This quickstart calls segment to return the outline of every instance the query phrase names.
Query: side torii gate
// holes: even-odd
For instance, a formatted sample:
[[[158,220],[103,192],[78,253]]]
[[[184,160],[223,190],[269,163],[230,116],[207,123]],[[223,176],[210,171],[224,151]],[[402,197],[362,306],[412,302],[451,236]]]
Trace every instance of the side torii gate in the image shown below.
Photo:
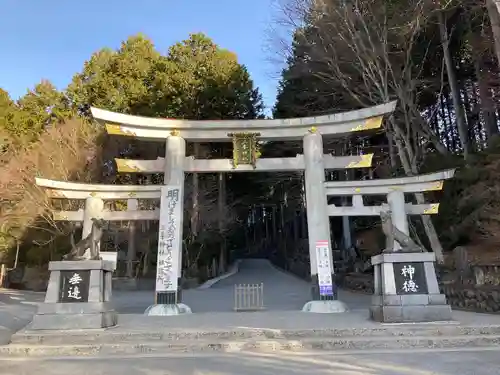
[[[107,221],[136,221],[159,220],[160,214],[159,209],[149,210],[139,210],[139,199],[160,199],[161,195],[161,186],[157,185],[118,185],[88,184],[49,180],[50,179],[36,178],[35,181],[38,186],[45,188],[47,196],[53,199],[62,199],[85,200],[84,208],[76,211],[53,211],[53,220],[58,221],[82,222],[82,237],[84,238],[90,234],[92,226],[92,219],[103,219]],[[127,200],[126,211],[111,211],[105,209],[105,201]],[[128,259],[127,266],[127,275],[132,273],[131,267],[133,259]],[[129,252],[128,256],[134,255],[135,251]],[[129,247],[135,244],[129,243]]]
[[[393,224],[400,230],[407,235],[409,235],[408,223],[407,215],[428,215],[437,214],[439,210],[439,203],[415,204],[405,202],[405,193],[420,193],[432,191],[439,191],[443,189],[444,181],[453,177],[455,170],[452,169],[429,174],[407,177],[359,181],[343,181],[325,182],[326,196],[352,196],[352,206],[337,206],[333,204],[328,205],[328,212],[329,216],[380,216],[381,212],[386,211],[390,211]],[[363,196],[372,196],[374,195],[382,195],[386,196],[387,204],[368,206],[364,204]],[[395,243],[395,249],[399,249],[400,245]]]
[[[370,311],[371,317],[375,320],[394,323],[405,322],[417,322],[441,320],[452,320],[451,307],[447,304],[445,295],[440,292],[434,266],[435,254],[424,252],[404,252],[399,243],[394,240],[393,251],[372,257],[371,262],[374,267],[374,286],[375,290]],[[407,215],[419,215],[438,214],[439,203],[421,204],[406,203],[404,194],[411,194],[442,190],[444,181],[453,177],[455,170],[451,169],[435,173],[409,177],[359,181],[338,181],[325,183],[327,196],[352,196],[352,206],[344,206],[328,205],[328,216],[380,216],[382,212],[390,213],[392,225],[405,235],[410,236]],[[368,206],[364,204],[363,196],[385,195],[387,204]]]

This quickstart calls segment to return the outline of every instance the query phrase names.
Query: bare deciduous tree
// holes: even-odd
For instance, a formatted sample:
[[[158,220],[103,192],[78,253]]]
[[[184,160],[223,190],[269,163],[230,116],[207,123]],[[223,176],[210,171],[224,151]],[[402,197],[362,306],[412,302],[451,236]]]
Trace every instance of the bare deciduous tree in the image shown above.
[[[3,171],[0,177],[0,226],[2,235],[0,249],[5,251],[22,238],[26,240],[25,236],[29,230],[33,231],[30,240],[34,245],[42,246],[54,240],[57,236],[69,232],[69,227],[59,225],[53,220],[52,215],[53,210],[58,208],[47,196],[43,188],[38,187],[35,183],[35,177],[40,177],[63,180],[88,181],[101,170],[100,151],[101,143],[99,138],[102,133],[93,123],[75,119],[54,126],[43,134],[38,141],[23,149],[11,149],[4,157]],[[69,209],[75,202],[62,201],[60,209]]]
[[[398,101],[397,111],[385,123],[385,129],[390,145],[394,144],[402,166],[407,175],[418,174],[423,155],[430,150],[444,154],[448,152],[423,116],[417,104],[419,97],[426,85],[419,77],[427,52],[425,40],[416,40],[431,16],[428,12],[424,1],[412,0],[389,2],[378,0],[354,0],[347,2],[339,0],[315,0],[305,1],[299,0],[290,9],[300,12],[300,16],[304,21],[304,26],[296,33],[296,40],[302,50],[302,60],[293,67],[292,75],[309,77],[319,83],[318,90],[327,95],[341,90],[347,94],[352,106],[365,107],[394,100]],[[422,215],[422,220],[432,248],[439,261],[443,260],[442,247],[430,218]],[[416,194],[417,203],[423,203],[424,199],[423,194]],[[419,47],[420,61],[414,61],[415,51]]]

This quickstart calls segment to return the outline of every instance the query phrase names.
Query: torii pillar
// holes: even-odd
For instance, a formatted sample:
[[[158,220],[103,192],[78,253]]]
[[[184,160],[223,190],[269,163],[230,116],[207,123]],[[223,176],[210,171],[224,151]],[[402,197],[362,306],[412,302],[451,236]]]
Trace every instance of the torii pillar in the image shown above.
[[[166,153],[165,158],[164,185],[161,190],[160,216],[157,263],[157,269],[155,295],[155,303],[146,310],[145,315],[175,315],[191,313],[191,308],[181,303],[182,252],[184,184],[184,162],[186,151],[186,143],[184,139],[176,134],[171,134],[166,141]]]
[[[321,134],[312,131],[303,138],[303,148],[305,163],[305,176],[306,206],[309,246],[312,300],[303,307],[303,312],[336,313],[348,311],[346,305],[337,299],[337,290],[335,285],[329,219],[327,208],[327,198],[324,184],[325,180],[325,173],[323,161],[323,143]]]

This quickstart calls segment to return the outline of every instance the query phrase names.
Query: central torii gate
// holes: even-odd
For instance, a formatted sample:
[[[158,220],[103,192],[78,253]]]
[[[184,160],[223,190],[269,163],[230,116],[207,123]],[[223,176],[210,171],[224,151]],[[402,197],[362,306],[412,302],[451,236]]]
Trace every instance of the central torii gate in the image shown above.
[[[45,180],[37,180],[41,185],[49,189],[52,198],[86,199],[85,209],[81,212],[54,214],[62,220],[84,220],[84,233],[92,218],[131,220],[160,220],[155,303],[146,310],[147,315],[169,315],[190,312],[189,308],[181,303],[180,285],[179,280],[182,274],[182,227],[185,172],[206,173],[216,172],[279,171],[304,171],[312,289],[311,301],[304,306],[304,311],[319,312],[343,312],[348,309],[337,297],[333,274],[329,216],[370,215],[379,213],[383,207],[365,207],[360,196],[372,194],[387,194],[389,206],[396,226],[407,234],[406,214],[436,214],[437,205],[405,205],[404,193],[442,189],[443,180],[452,177],[453,171],[424,176],[417,176],[406,179],[336,182],[325,183],[325,170],[371,167],[372,155],[338,157],[323,154],[323,136],[346,136],[346,134],[381,128],[383,116],[393,112],[396,102],[385,104],[360,110],[330,115],[280,120],[231,120],[209,121],[173,120],[124,115],[91,107],[93,118],[104,125],[109,134],[133,137],[166,142],[166,157],[148,161],[116,159],[119,172],[164,173],[164,185],[122,186],[77,184]],[[439,293],[433,269],[434,254],[393,254],[374,257],[376,285],[383,284],[376,290],[380,295],[372,315],[376,320],[403,321],[409,316],[417,320],[431,320],[438,315],[445,318],[450,310]],[[186,141],[199,142],[233,142],[233,159],[200,160],[186,156]],[[303,155],[286,158],[258,158],[256,141],[303,140]],[[138,211],[134,209],[119,213],[104,211],[104,199],[160,198],[160,211]],[[401,297],[395,270],[404,269],[414,269],[421,277],[423,294]],[[353,208],[327,206],[327,195],[353,196]],[[425,276],[420,275],[424,262]],[[396,306],[400,314],[394,314]],[[405,283],[415,280],[405,279]]]
[[[166,158],[149,161],[142,161],[118,159],[117,164],[121,172],[164,173],[164,184],[161,195],[160,224],[156,294],[156,304],[148,309],[149,314],[164,314],[179,302],[178,280],[181,275],[182,220],[185,172],[216,172],[304,170],[308,222],[310,265],[312,284],[312,301],[321,301],[322,309],[339,312],[347,310],[345,305],[337,300],[336,289],[333,284],[333,273],[329,222],[325,188],[323,184],[325,177],[325,170],[366,167],[371,166],[372,155],[362,156],[337,157],[323,154],[323,136],[345,136],[350,133],[381,128],[384,115],[389,114],[394,110],[396,102],[354,111],[330,115],[280,120],[232,120],[210,121],[175,120],[126,115],[91,107],[93,118],[106,126],[107,133],[111,134],[166,142]],[[303,154],[290,158],[257,158],[254,151],[256,140],[262,141],[283,140],[303,140]],[[233,142],[234,159],[198,160],[192,157],[186,157],[186,141],[197,142]],[[316,261],[317,246],[327,248],[329,277],[320,283],[318,279],[318,265]],[[240,149],[252,150],[245,155]]]

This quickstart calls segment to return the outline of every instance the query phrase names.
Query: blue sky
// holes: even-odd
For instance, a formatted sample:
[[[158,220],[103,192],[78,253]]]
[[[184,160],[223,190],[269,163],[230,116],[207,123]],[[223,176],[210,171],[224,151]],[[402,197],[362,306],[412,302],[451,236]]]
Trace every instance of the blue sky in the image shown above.
[[[74,74],[82,69],[84,61],[94,52],[103,47],[115,48],[130,35],[142,32],[152,39],[159,51],[164,53],[170,45],[188,37],[189,33],[204,32],[219,45],[236,53],[240,62],[246,65],[255,83],[263,94],[266,106],[271,107],[275,100],[278,65],[269,61],[272,56],[269,50],[269,29],[276,13],[275,0],[180,0],[176,1],[160,0],[90,0],[80,1],[58,0],[0,0],[0,33],[1,37],[0,87],[8,91],[13,98],[17,98],[42,79],[48,79],[60,89],[65,88]]]

